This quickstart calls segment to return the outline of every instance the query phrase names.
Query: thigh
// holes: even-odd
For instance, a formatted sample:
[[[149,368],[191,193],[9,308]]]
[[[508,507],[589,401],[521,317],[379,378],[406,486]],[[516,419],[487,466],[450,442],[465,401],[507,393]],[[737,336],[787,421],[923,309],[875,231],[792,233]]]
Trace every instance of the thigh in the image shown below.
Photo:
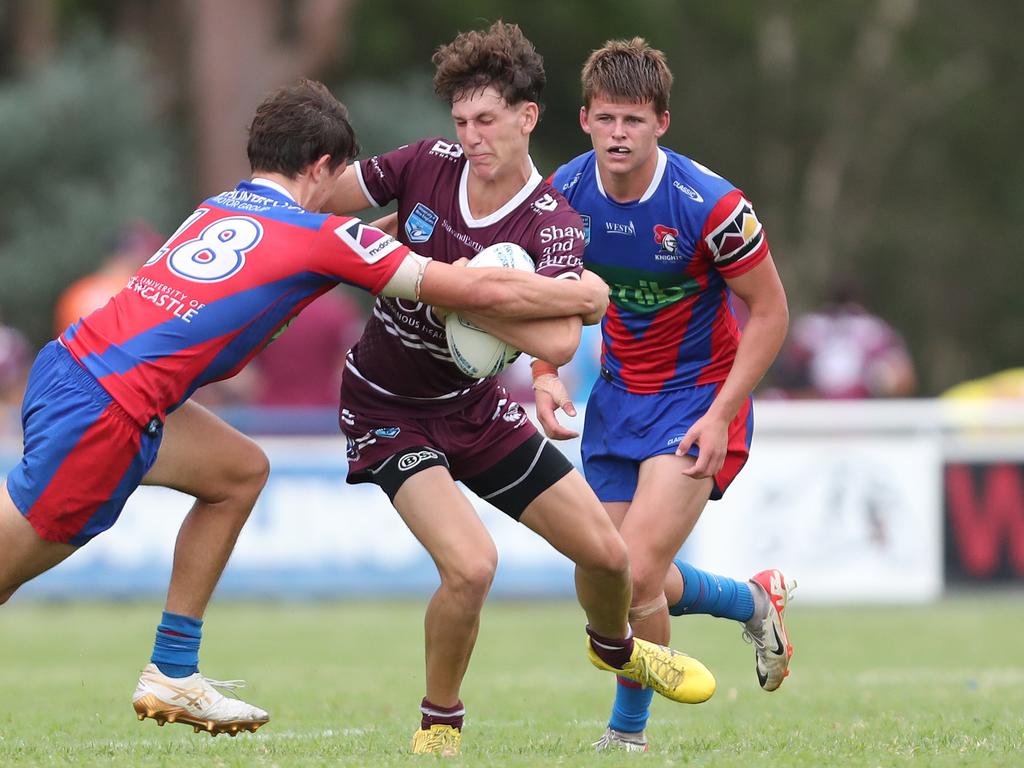
[[[163,429],[163,438],[155,463],[142,480],[143,484],[172,488],[209,502],[215,502],[226,497],[232,485],[266,471],[266,456],[257,444],[205,408],[192,401],[187,401],[166,417]]]
[[[4,602],[17,587],[54,566],[78,549],[70,544],[51,541],[42,538],[20,512],[8,494],[5,482],[0,487],[0,552],[4,553],[0,561],[0,603]]]
[[[395,495],[393,503],[406,525],[431,556],[442,575],[462,564],[483,559],[492,564],[498,559],[492,538],[469,501],[457,486],[445,467],[432,466],[409,477]]]
[[[691,456],[660,455],[647,459],[641,464],[637,491],[622,520],[619,530],[628,547],[637,581],[647,575],[660,581],[672,560],[693,529],[711,493],[713,484],[711,478],[694,479],[680,473],[695,461]]]
[[[604,552],[608,541],[620,539],[612,522],[599,501],[578,471],[572,470],[535,499],[523,513],[520,521],[544,538],[559,552],[574,562],[578,562],[597,552]]]

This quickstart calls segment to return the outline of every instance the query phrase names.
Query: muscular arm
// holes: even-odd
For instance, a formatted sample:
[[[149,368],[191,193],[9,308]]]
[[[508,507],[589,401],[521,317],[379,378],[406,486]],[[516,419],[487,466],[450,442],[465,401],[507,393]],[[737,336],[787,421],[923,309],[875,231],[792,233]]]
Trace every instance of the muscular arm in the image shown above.
[[[608,287],[599,277],[585,272],[581,280],[554,280],[525,271],[497,268],[471,269],[429,260],[411,253],[382,291],[382,295],[415,298],[431,305],[466,311],[490,318],[500,317],[513,319],[560,318],[575,316],[601,317],[608,303]],[[422,263],[422,274],[417,295],[414,285]]]
[[[461,313],[469,320],[493,335],[534,357],[540,358],[557,366],[565,365],[570,361],[575,353],[580,341],[582,322],[580,316],[511,321],[507,319],[489,318],[473,313]]]

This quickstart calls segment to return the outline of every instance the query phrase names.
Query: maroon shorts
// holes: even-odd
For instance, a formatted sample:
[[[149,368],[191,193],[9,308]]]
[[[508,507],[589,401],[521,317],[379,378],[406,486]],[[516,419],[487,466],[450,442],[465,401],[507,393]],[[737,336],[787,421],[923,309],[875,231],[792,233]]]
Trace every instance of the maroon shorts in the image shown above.
[[[506,390],[499,384],[473,396],[463,409],[435,416],[425,408],[418,414],[411,408],[394,408],[383,397],[377,402],[367,396],[343,400],[339,423],[348,445],[349,483],[373,482],[366,472],[390,457],[414,447],[430,448],[442,454],[454,480],[460,480],[477,476],[495,465],[538,432],[520,404],[510,398]]]

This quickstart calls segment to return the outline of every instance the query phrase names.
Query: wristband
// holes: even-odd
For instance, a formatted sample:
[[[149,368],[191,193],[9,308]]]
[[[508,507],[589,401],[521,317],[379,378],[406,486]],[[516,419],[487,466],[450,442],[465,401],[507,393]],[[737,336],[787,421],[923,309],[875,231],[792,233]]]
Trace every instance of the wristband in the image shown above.
[[[558,368],[550,363],[540,359],[534,359],[530,364],[532,372],[532,378],[535,382],[540,376],[551,374],[549,375],[558,376]]]

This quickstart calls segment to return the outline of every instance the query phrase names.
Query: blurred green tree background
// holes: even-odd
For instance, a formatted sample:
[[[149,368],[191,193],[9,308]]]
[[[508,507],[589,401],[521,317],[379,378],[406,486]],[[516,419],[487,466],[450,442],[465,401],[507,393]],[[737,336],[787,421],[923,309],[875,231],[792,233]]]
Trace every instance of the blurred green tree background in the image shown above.
[[[446,106],[432,94],[430,55],[458,31],[485,26],[497,18],[519,23],[546,59],[545,115],[532,143],[534,159],[544,174],[590,146],[578,127],[579,69],[588,52],[610,37],[643,36],[667,53],[676,77],[667,145],[711,167],[745,190],[759,209],[795,313],[818,306],[836,279],[853,276],[864,286],[867,306],[904,332],[918,367],[924,394],[934,394],[961,380],[1023,363],[1024,305],[1015,264],[1024,254],[1015,227],[1024,222],[1024,155],[1018,147],[1024,121],[1024,53],[1017,39],[1024,17],[1024,4],[1014,0],[970,4],[947,0],[885,0],[737,2],[565,0],[457,0],[415,3],[404,0],[151,0],[12,0],[0,8],[0,166],[4,180],[0,210],[0,305],[7,319],[41,341],[48,335],[53,298],[68,281],[95,268],[122,223],[141,217],[168,233],[199,197],[230,185],[244,174],[244,118],[266,90],[301,74],[324,79],[349,106],[366,155],[432,133],[453,136]],[[234,148],[206,153],[206,145]]]

